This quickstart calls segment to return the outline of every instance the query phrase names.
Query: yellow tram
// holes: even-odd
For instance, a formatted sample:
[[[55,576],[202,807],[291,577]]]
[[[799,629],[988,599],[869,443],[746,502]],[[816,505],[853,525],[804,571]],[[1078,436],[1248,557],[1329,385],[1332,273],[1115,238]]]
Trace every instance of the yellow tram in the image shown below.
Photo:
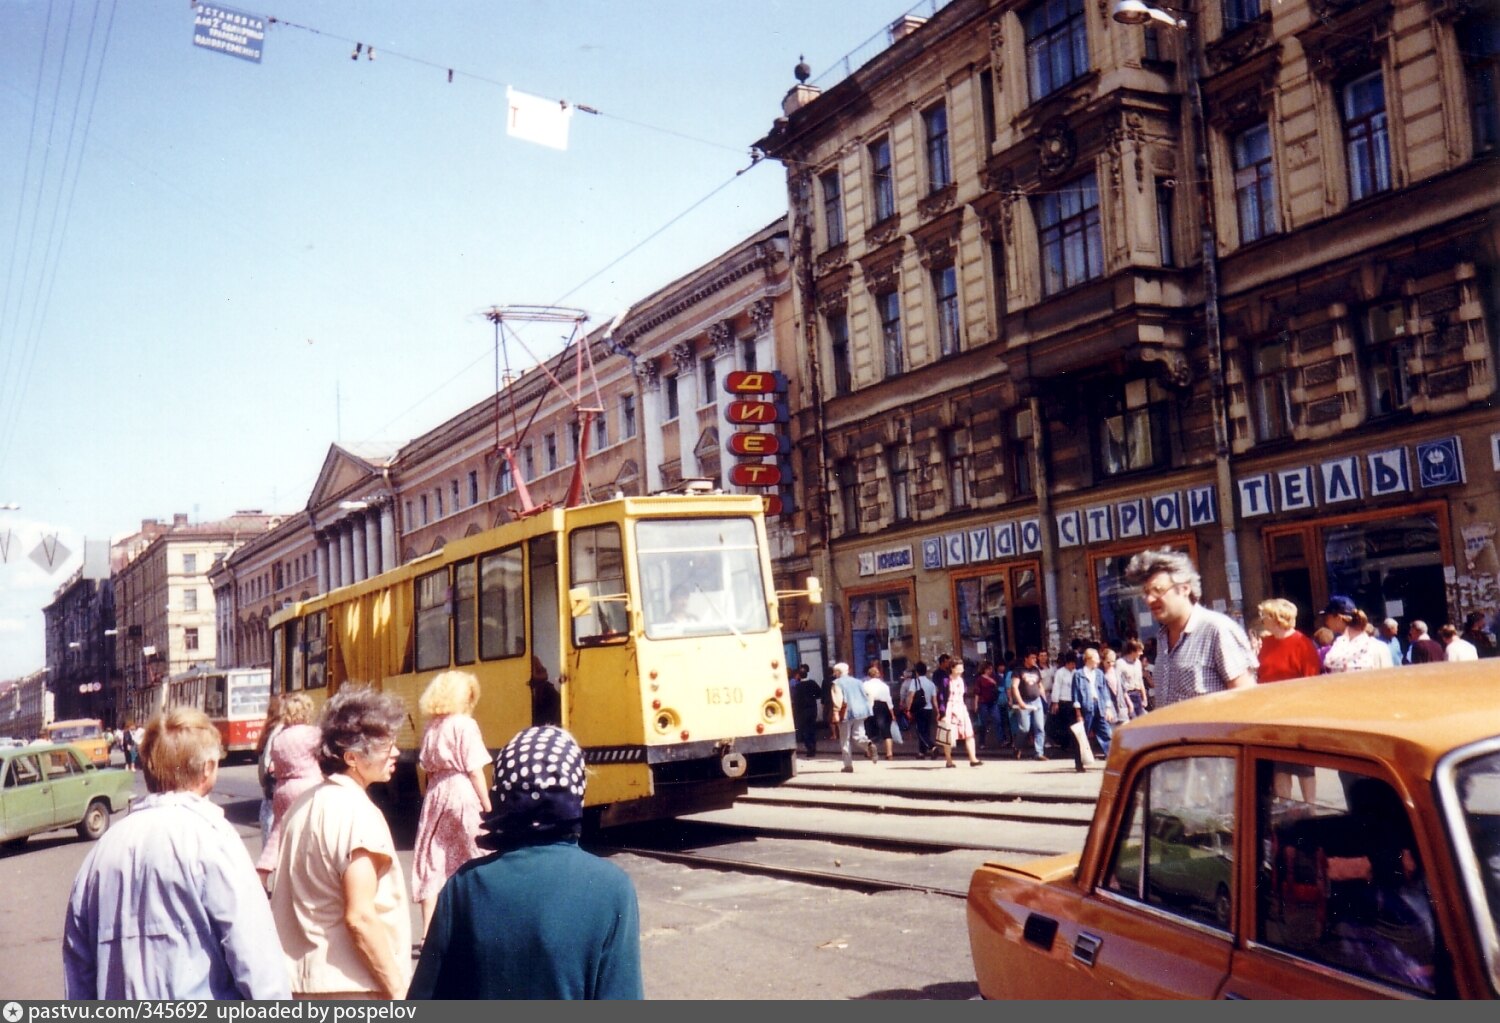
[[[579,507],[548,508],[458,541],[388,572],[284,609],[272,618],[274,692],[306,691],[319,703],[347,681],[372,683],[404,698],[410,714],[398,741],[403,755],[398,790],[415,782],[415,758],[424,727],[417,700],[434,674],[454,667],[475,673],[483,694],[474,715],[492,751],[530,724],[557,723],[571,731],[585,752],[589,775],[586,805],[601,826],[727,807],[750,783],[777,784],[796,773],[790,697],[761,502],[758,496],[689,494],[623,498]]]

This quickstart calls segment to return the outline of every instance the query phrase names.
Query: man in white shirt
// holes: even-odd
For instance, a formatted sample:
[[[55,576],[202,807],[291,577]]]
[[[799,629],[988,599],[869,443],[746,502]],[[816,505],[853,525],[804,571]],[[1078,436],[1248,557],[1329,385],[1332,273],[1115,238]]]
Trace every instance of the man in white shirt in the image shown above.
[[[902,687],[898,697],[902,707],[912,722],[917,736],[919,757],[935,757],[938,751],[933,735],[936,700],[936,686],[927,675],[927,665],[919,660],[914,666],[914,676]]]
[[[1069,650],[1061,655],[1061,665],[1054,671],[1050,689],[1047,693],[1049,709],[1046,731],[1051,745],[1060,748],[1067,748],[1071,740],[1069,730],[1075,716],[1073,711],[1072,692],[1073,675],[1078,665],[1077,651]]]
[[[1478,660],[1478,652],[1476,646],[1460,637],[1457,628],[1450,624],[1444,624],[1439,631],[1440,640],[1445,646],[1446,660],[1450,662]]]

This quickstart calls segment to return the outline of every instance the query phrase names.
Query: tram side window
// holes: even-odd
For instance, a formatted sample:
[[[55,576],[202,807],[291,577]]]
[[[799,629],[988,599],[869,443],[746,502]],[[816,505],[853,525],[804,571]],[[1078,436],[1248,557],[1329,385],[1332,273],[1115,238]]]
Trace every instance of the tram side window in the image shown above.
[[[481,659],[490,660],[517,656],[525,654],[525,638],[523,554],[518,546],[483,556],[479,562],[479,651]]]
[[[475,644],[476,564],[471,561],[454,565],[454,655],[453,660],[455,664],[472,664],[475,659]]]
[[[305,688],[310,689],[324,688],[327,684],[326,662],[327,646],[326,612],[320,611],[310,615],[306,618],[307,628],[306,683]]]
[[[287,675],[285,691],[291,692],[305,689],[306,645],[307,619],[298,619],[287,627],[293,631],[289,652],[289,670]]]
[[[415,667],[420,671],[447,667],[450,663],[449,626],[449,583],[448,570],[444,568],[416,579],[416,644]]]
[[[623,642],[626,637],[626,605],[623,600],[600,600],[601,597],[620,597],[626,589],[620,528],[616,525],[609,524],[574,530],[570,536],[569,545],[570,588],[583,586],[595,600],[588,613],[573,619],[573,640],[575,645],[593,645],[615,641]]]

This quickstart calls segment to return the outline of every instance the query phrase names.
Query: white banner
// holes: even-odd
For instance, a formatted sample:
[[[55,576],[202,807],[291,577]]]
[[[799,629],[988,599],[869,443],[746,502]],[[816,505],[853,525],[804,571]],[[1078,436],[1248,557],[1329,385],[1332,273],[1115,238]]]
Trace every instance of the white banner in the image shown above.
[[[560,150],[567,150],[569,125],[573,110],[565,102],[546,99],[521,92],[507,86],[507,135]]]

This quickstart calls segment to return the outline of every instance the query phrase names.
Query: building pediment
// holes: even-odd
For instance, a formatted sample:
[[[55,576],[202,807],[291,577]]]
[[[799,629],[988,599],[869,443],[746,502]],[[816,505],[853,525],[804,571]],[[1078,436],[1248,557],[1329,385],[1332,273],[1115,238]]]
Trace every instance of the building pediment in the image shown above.
[[[344,499],[365,497],[360,491],[378,485],[383,491],[387,487],[382,473],[390,464],[390,457],[381,455],[362,455],[338,444],[331,444],[316,482],[310,494],[306,507],[309,512],[315,512],[331,502]]]

